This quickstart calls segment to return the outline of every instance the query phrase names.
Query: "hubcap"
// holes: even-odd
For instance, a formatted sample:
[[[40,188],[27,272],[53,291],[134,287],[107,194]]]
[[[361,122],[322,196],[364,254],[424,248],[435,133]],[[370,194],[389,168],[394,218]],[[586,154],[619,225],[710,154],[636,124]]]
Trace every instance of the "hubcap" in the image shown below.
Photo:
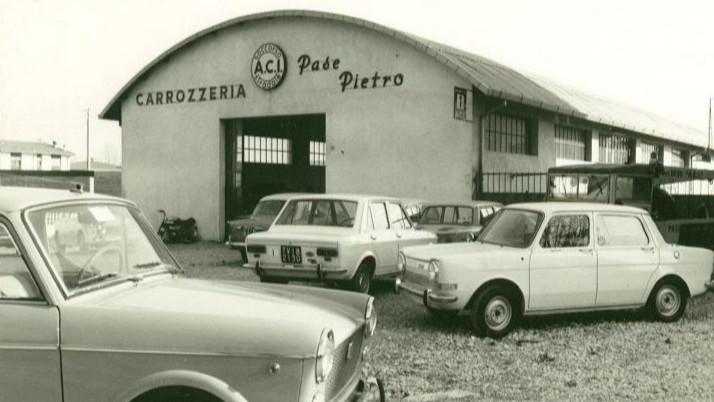
[[[501,296],[497,296],[489,301],[485,310],[485,321],[487,326],[494,331],[498,331],[502,330],[508,326],[512,317],[512,307],[508,299]]]
[[[658,312],[663,316],[669,317],[675,315],[680,307],[681,302],[679,292],[674,288],[670,285],[668,285],[663,287],[658,291],[656,301],[656,307]]]

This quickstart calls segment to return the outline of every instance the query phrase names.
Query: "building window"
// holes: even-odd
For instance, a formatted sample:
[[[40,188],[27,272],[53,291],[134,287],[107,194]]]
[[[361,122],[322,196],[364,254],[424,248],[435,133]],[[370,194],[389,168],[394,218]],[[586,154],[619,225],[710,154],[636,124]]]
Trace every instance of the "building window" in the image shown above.
[[[687,151],[681,149],[677,149],[673,148],[671,152],[671,165],[677,167],[686,167],[686,159]]]
[[[599,161],[603,163],[620,164],[624,164],[628,162],[629,156],[629,143],[627,138],[616,135],[600,135],[599,142]]]
[[[556,157],[559,158],[586,161],[586,144],[587,134],[586,130],[578,129],[570,127],[558,126],[556,124],[555,129]]]
[[[535,148],[532,144],[538,144],[533,138],[535,131],[533,128],[533,124],[526,119],[495,114],[491,114],[486,117],[485,122],[485,132],[487,144],[488,151],[532,155],[536,155]]]
[[[325,142],[315,141],[310,141],[309,145],[310,149],[309,162],[310,166],[325,166],[325,146],[326,146]]]
[[[640,152],[637,159],[637,163],[643,163],[645,164],[650,162],[651,156],[653,153],[657,155],[658,160],[662,161],[663,147],[664,146],[650,143],[642,142],[640,145]]]
[[[21,166],[22,154],[18,153],[11,153],[11,170],[21,170]]]
[[[243,136],[243,155],[242,160],[246,163],[275,164],[290,165],[292,162],[292,145],[290,139],[267,137]]]
[[[51,170],[61,170],[61,156],[59,155],[51,155]]]
[[[35,170],[42,170],[42,154],[36,154],[35,161]]]

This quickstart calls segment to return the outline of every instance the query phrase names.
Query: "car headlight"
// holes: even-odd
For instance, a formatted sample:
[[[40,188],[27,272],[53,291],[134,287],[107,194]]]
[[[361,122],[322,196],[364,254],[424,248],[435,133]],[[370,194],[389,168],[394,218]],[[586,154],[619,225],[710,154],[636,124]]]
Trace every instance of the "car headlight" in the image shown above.
[[[374,302],[374,298],[370,297],[367,303],[367,306],[365,312],[365,319],[366,323],[365,334],[366,338],[372,336],[375,330],[377,322],[377,314],[373,304]]]
[[[317,383],[323,382],[331,372],[333,365],[335,344],[333,331],[328,329],[324,329],[319,340],[316,358],[316,365],[315,374]]]
[[[406,267],[406,257],[404,253],[403,252],[399,252],[398,257],[397,269],[401,272],[405,271]]]
[[[438,261],[436,260],[431,260],[429,263],[427,270],[428,275],[431,280],[436,280],[438,277],[439,272],[439,268]]]

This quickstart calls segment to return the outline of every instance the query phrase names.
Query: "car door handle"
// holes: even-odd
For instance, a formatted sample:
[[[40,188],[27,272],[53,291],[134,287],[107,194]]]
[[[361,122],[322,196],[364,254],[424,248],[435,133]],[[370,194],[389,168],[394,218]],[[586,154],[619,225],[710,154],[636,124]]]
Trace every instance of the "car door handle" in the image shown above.
[[[652,253],[654,253],[655,250],[654,247],[641,247],[641,250],[644,251]]]
[[[402,235],[398,233],[395,233],[396,237],[400,239],[401,239]]]
[[[371,240],[377,240],[377,237],[374,235],[372,234],[369,236]]]
[[[593,255],[593,250],[591,249],[579,249],[579,252],[588,254]]]

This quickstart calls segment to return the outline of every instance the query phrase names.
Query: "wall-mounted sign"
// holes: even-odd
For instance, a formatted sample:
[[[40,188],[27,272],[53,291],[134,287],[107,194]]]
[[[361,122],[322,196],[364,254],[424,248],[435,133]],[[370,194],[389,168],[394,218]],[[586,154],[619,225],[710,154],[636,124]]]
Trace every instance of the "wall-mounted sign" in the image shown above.
[[[136,93],[135,101],[138,106],[161,105],[202,102],[211,101],[233,99],[246,98],[246,93],[243,84],[235,84],[231,85],[215,85],[191,88],[162,90]]]
[[[467,89],[456,87],[454,87],[454,119],[460,120],[471,121],[473,120],[473,113],[471,109],[471,104],[472,100],[469,92]]]
[[[287,66],[285,54],[280,47],[272,43],[267,43],[260,46],[253,55],[251,66],[251,72],[253,79],[257,86],[265,90],[271,90],[279,86],[282,82],[285,76],[287,70]]]

